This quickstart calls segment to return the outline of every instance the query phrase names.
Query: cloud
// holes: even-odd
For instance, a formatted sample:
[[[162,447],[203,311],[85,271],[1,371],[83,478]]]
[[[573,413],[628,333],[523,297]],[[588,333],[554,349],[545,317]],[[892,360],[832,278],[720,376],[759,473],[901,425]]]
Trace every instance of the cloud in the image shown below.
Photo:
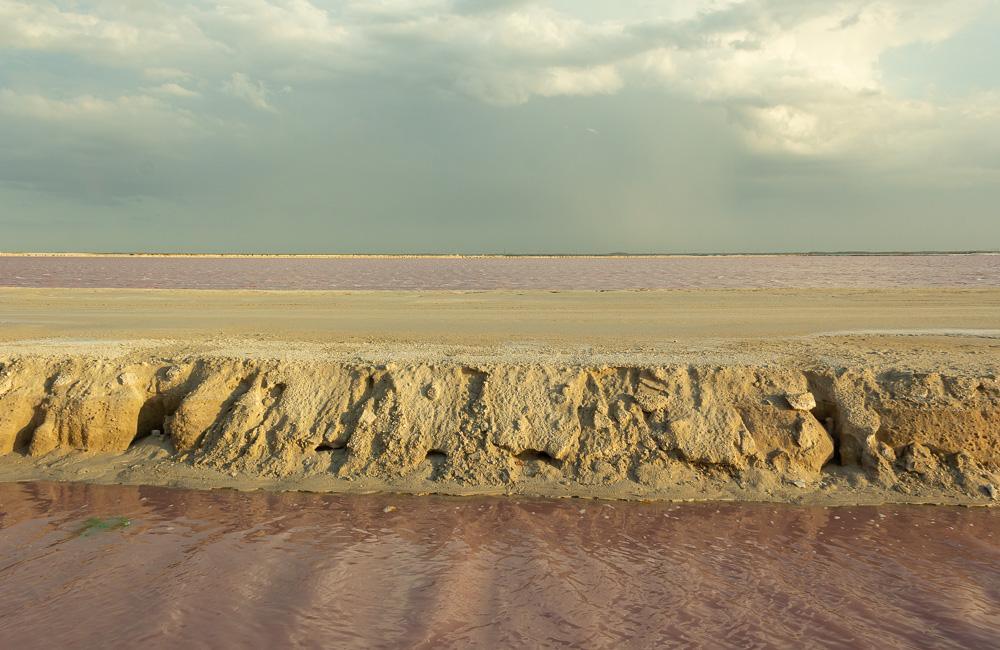
[[[195,123],[189,112],[176,109],[156,98],[145,94],[116,96],[112,98],[104,98],[91,95],[81,95],[66,99],[58,99],[34,93],[19,93],[10,89],[0,89],[0,114],[14,118],[29,119],[51,123],[63,123],[78,129],[91,125],[112,130],[125,131],[129,124],[143,125],[149,128],[152,134],[159,136],[158,131],[171,127],[193,127]]]
[[[190,0],[183,4],[162,0],[131,3],[114,0],[28,2],[24,0],[0,0],[0,58],[5,52],[58,53],[70,57],[64,87],[51,74],[7,79],[0,110],[17,111],[19,120],[52,121],[58,115],[76,115],[93,127],[102,119],[107,133],[126,115],[125,124],[172,125],[218,131],[239,127],[230,114],[232,96],[261,112],[274,113],[279,88],[305,89],[280,103],[290,108],[311,92],[325,97],[332,87],[445,96],[508,110],[553,98],[609,97],[628,90],[669,94],[725,115],[727,128],[754,154],[896,161],[927,151],[955,151],[970,142],[969,134],[987,132],[1000,126],[996,93],[959,97],[905,97],[894,91],[880,63],[887,53],[917,43],[937,43],[952,38],[996,3],[986,0],[690,0],[668,3],[545,2],[525,0]],[[992,161],[991,155],[970,152],[969,159]]]
[[[610,95],[620,90],[624,83],[614,66],[598,66],[590,68],[555,67],[515,72],[501,71],[474,72],[459,82],[459,87],[471,95],[491,104],[502,105],[517,105],[528,101],[534,96],[544,97]]]
[[[162,98],[147,94],[100,97],[91,95],[57,98],[31,93],[18,93],[9,89],[0,89],[0,136],[5,142],[4,155],[0,156],[0,169],[10,165],[23,175],[28,169],[51,170],[75,160],[88,160],[83,166],[89,176],[104,166],[107,157],[124,159],[142,155],[172,160],[193,142],[205,136],[208,130],[203,120],[190,111],[173,106]],[[47,172],[42,171],[38,183],[50,183]]]
[[[530,0],[453,0],[452,9],[459,14],[473,14],[499,12],[523,6],[530,4]]]
[[[422,78],[429,84],[445,91],[457,91],[484,102],[504,106],[522,104],[536,97],[611,95],[622,89],[624,82],[618,68],[619,54],[614,51],[623,38],[622,25],[610,23],[593,23],[529,2],[490,2],[440,6],[432,9],[415,10],[411,5],[392,5],[393,11],[382,5],[377,19],[354,31],[364,35],[364,45],[380,71],[397,69],[408,79]]]
[[[976,246],[1000,235],[995,213],[1000,191],[1000,97],[996,74],[981,70],[1000,50],[990,31],[1000,17],[994,0],[272,0],[0,0],[0,206],[0,232],[11,247],[217,248],[339,250],[679,250]],[[943,62],[932,78],[927,60]]]
[[[25,2],[17,0],[3,0],[0,4],[0,48],[70,53],[115,66],[129,66],[156,59],[163,55],[174,58],[179,53],[198,54],[217,49],[217,45],[201,31],[194,16],[187,12],[178,11],[175,4],[164,0],[150,0],[139,7],[131,7],[127,4],[108,0],[85,4],[64,0],[41,2]]]
[[[149,90],[152,92],[175,97],[187,98],[200,96],[198,93],[176,83],[166,83]]]
[[[255,38],[278,42],[291,42],[300,47],[309,45],[337,43],[348,39],[348,28],[335,24],[327,11],[306,0],[290,0],[271,2],[264,0],[243,0],[236,2],[218,3],[212,10],[216,24],[229,29],[236,28]]]
[[[828,154],[849,150],[864,143],[877,130],[925,128],[936,107],[893,95],[884,83],[879,59],[888,51],[912,42],[933,42],[951,37],[986,5],[978,0],[946,0],[942,2],[804,2],[793,5],[764,0],[735,4],[722,11],[703,13],[685,23],[640,28],[643,39],[661,39],[661,45],[637,55],[638,68],[667,87],[707,103],[724,107],[752,146],[798,154]]]
[[[152,67],[145,68],[142,72],[145,77],[152,79],[184,80],[190,78],[190,74],[180,69],[167,67]]]
[[[223,90],[229,94],[244,101],[255,108],[263,111],[274,112],[274,107],[269,104],[268,99],[270,92],[262,81],[252,79],[244,73],[237,72],[232,74],[229,80],[225,81],[222,86]]]

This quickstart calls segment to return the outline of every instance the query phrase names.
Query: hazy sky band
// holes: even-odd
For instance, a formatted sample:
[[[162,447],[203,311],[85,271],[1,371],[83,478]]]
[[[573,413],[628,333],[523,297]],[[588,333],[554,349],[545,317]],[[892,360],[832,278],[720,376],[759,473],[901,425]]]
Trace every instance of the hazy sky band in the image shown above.
[[[678,252],[827,250],[988,249],[1000,247],[1000,47],[1000,4],[994,0],[590,2],[384,0],[373,2],[231,0],[227,2],[0,1],[0,250],[82,250],[341,252]]]

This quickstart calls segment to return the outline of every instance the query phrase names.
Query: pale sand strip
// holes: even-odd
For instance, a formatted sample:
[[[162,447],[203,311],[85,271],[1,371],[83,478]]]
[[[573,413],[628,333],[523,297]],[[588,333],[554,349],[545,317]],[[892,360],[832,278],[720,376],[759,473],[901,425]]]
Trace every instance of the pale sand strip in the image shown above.
[[[593,291],[383,292],[137,290],[115,289],[20,289],[0,288],[0,341],[57,337],[96,339],[247,337],[316,342],[381,341],[492,346],[520,341],[539,341],[553,346],[586,344],[612,349],[722,339],[770,339],[856,332],[974,333],[987,336],[1000,328],[1000,289],[782,290],[721,290]]]

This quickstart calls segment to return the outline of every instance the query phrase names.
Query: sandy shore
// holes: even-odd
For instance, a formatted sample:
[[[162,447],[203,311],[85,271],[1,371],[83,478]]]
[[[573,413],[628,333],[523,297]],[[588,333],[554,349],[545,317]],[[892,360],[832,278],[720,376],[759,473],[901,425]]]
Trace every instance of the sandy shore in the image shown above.
[[[204,487],[513,494],[652,499],[718,498],[828,503],[917,502],[988,504],[996,493],[1000,428],[1000,290],[807,290],[587,292],[249,292],[0,289],[0,480],[50,479]]]

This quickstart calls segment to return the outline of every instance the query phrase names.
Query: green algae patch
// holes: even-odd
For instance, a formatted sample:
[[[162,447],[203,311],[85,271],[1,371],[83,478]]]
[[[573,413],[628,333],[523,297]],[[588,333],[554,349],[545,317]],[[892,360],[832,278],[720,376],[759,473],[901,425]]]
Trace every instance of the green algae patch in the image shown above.
[[[86,520],[81,528],[77,533],[78,536],[86,536],[99,533],[123,529],[129,526],[131,522],[128,518],[121,516],[116,517],[103,518],[90,518]]]

